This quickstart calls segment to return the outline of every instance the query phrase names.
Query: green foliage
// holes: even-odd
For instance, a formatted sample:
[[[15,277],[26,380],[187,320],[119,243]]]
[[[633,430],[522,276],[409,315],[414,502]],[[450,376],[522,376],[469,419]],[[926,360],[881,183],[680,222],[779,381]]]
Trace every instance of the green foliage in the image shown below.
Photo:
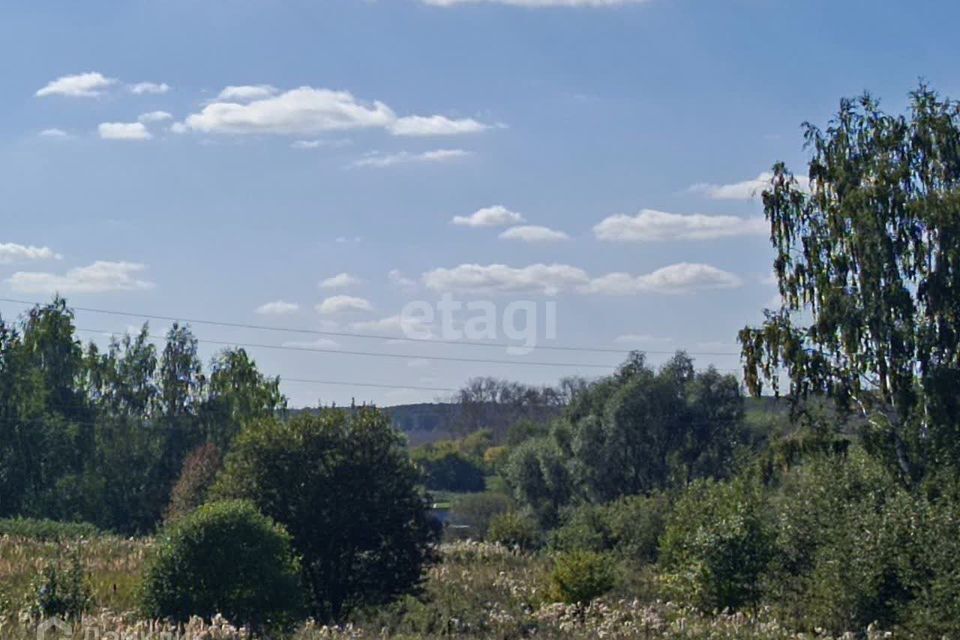
[[[636,564],[648,564],[656,561],[659,548],[659,542],[665,527],[665,519],[669,509],[669,501],[663,493],[650,496],[629,496],[604,505],[583,504],[569,514],[562,527],[554,531],[551,537],[551,547],[563,551],[583,550],[601,552],[616,552],[620,557]]]
[[[241,501],[227,501],[208,504],[185,516],[161,532],[154,553],[146,567],[141,602],[144,613],[155,618],[169,618],[183,623],[195,614],[208,619],[219,613],[234,623],[250,625],[256,628],[282,628],[295,619],[300,601],[299,567],[292,554],[290,537],[283,528],[258,512],[252,504]]]
[[[536,521],[516,511],[509,511],[495,516],[490,520],[487,533],[487,540],[502,544],[508,547],[523,550],[533,550],[541,545],[541,533]]]
[[[617,581],[615,562],[609,556],[591,551],[572,551],[557,555],[554,559],[554,568],[550,575],[548,594],[554,601],[576,604],[585,604],[613,589]]]
[[[339,619],[355,607],[386,602],[411,591],[421,582],[424,568],[432,559],[438,532],[428,517],[426,500],[417,487],[419,475],[408,454],[402,436],[392,428],[386,415],[374,409],[363,408],[354,411],[328,410],[318,415],[303,414],[285,422],[271,419],[250,424],[236,440],[214,492],[218,496],[250,499],[266,514],[285,526],[292,536],[295,549],[302,559],[304,582],[311,596],[309,604],[317,620]]]
[[[447,448],[430,445],[415,449],[412,456],[413,460],[422,470],[426,487],[431,490],[461,492],[479,492],[484,490],[485,484],[485,475],[482,467],[461,452]]]
[[[475,539],[486,539],[491,521],[495,517],[508,511],[512,508],[512,500],[506,494],[490,492],[484,492],[460,496],[453,502],[450,512],[450,519],[451,523],[468,527],[466,533],[468,537]]]
[[[762,594],[762,580],[774,552],[774,536],[766,516],[766,506],[757,488],[749,486],[742,482],[720,483],[709,480],[702,480],[694,483],[679,497],[668,519],[661,545],[661,560],[665,572],[664,585],[668,592],[706,611],[719,610],[757,604]]]
[[[922,84],[912,95],[907,116],[885,114],[871,96],[842,100],[839,111],[825,130],[806,124],[806,143],[811,152],[808,170],[809,194],[782,163],[775,166],[763,202],[776,255],[774,266],[781,296],[781,309],[768,312],[762,328],[746,328],[740,333],[749,388],[758,395],[767,380],[776,389],[781,375],[787,375],[793,399],[822,394],[834,398],[842,410],[854,410],[865,419],[865,443],[908,484],[919,482],[925,474],[943,464],[960,465],[960,440],[955,435],[960,413],[956,390],[960,379],[960,298],[956,291],[956,267],[960,254],[960,111],[956,102],[945,100]],[[797,318],[810,319],[807,326],[797,326]]]
[[[220,451],[214,443],[204,443],[189,454],[184,462],[180,476],[171,493],[171,499],[166,514],[167,521],[172,521],[184,516],[201,505],[206,499],[209,490],[222,466]]]
[[[80,555],[80,548],[78,544],[69,551],[69,561],[65,564],[59,552],[54,562],[47,564],[33,584],[34,601],[33,608],[36,614],[43,618],[55,616],[68,619],[77,619],[90,609],[92,604],[92,593],[87,574]]]
[[[81,538],[91,538],[98,535],[99,531],[96,526],[89,523],[77,522],[63,522],[45,519],[18,518],[0,519],[0,536],[9,536],[17,538],[25,538],[43,541],[52,541],[71,540]]]
[[[511,453],[502,470],[518,501],[532,510],[544,526],[556,526],[561,509],[579,500],[595,503],[610,502],[626,495],[643,495],[698,478],[728,476],[734,465],[734,455],[742,434],[743,400],[736,377],[722,375],[713,369],[695,373],[692,360],[680,352],[658,372],[648,367],[642,354],[633,353],[616,374],[581,388],[572,398],[563,418],[553,425],[548,436],[524,440]]]

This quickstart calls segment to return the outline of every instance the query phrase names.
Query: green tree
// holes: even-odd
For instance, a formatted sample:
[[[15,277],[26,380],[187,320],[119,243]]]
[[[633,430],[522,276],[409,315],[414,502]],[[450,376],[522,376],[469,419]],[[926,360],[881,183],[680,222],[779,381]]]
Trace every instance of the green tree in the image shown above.
[[[782,301],[780,310],[768,311],[763,326],[741,331],[747,386],[758,395],[767,381],[777,390],[781,374],[789,380],[791,397],[799,399],[815,394],[829,394],[843,411],[856,411],[866,420],[865,442],[910,484],[918,481],[929,469],[960,462],[960,303],[960,106],[921,85],[912,95],[907,116],[886,114],[871,96],[844,100],[825,131],[807,123],[805,139],[812,153],[808,169],[809,193],[782,163],[775,165],[769,188],[762,195],[776,257],[774,266]]]
[[[420,583],[425,565],[433,559],[437,530],[428,517],[425,497],[416,489],[420,474],[411,462],[401,435],[391,427],[388,417],[375,409],[363,408],[355,411],[327,410],[318,415],[303,414],[288,421],[265,419],[251,424],[237,437],[214,495],[251,499],[264,513],[286,526],[303,561],[304,581],[311,594],[311,607],[318,620],[340,619],[355,606],[387,602],[413,589]]]

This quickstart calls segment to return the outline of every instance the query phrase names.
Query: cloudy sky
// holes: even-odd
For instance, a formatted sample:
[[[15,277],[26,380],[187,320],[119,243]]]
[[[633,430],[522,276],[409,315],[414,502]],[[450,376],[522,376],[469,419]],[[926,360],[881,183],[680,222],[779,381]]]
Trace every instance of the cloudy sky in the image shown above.
[[[194,324],[206,358],[227,344],[245,344],[266,371],[282,376],[293,405],[356,399],[388,404],[433,399],[475,375],[492,375],[541,384],[570,374],[599,375],[633,348],[649,350],[655,362],[679,347],[724,370],[737,368],[735,334],[771,303],[770,252],[756,190],[777,159],[802,169],[801,122],[825,123],[842,96],[870,90],[897,111],[920,76],[948,95],[960,95],[955,2],[735,0],[273,0],[78,2],[65,0],[7,4],[0,11],[0,58],[4,59],[0,140],[0,314],[9,319],[25,308],[8,300],[42,301],[59,291],[74,305],[130,315],[78,312],[78,325],[91,340],[138,325],[144,313],[161,333],[174,317],[244,325]],[[481,309],[495,308],[499,320],[473,344],[441,326],[399,315],[414,300],[421,312],[445,298],[475,306],[453,315],[456,331]],[[519,340],[502,316],[518,300],[537,311],[539,345],[529,354],[503,348]],[[392,340],[413,333],[421,342]]]

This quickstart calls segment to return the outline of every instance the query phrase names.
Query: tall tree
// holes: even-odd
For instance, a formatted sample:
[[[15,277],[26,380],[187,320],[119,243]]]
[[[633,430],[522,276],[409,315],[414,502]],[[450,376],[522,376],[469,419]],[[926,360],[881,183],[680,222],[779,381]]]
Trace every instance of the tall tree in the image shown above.
[[[831,396],[843,412],[857,411],[866,421],[865,441],[910,483],[918,481],[930,468],[960,463],[960,277],[960,107],[922,85],[912,94],[908,115],[887,115],[871,96],[844,100],[825,131],[807,123],[805,137],[812,154],[809,163],[809,193],[782,163],[776,165],[763,202],[776,254],[774,267],[782,300],[781,309],[768,312],[763,326],[741,331],[746,381],[751,391],[760,394],[766,381],[779,391],[779,377],[784,374],[796,401],[812,394]]]

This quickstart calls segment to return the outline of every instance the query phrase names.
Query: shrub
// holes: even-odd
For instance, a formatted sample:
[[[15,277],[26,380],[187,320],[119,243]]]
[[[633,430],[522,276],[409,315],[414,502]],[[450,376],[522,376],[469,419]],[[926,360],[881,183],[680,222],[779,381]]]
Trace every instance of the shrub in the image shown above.
[[[770,525],[764,520],[764,505],[759,490],[741,482],[723,483],[708,480],[694,482],[680,497],[668,519],[660,550],[662,563],[665,570],[664,586],[675,595],[706,611],[756,604],[761,597],[761,580],[773,553],[773,537]]]
[[[492,542],[496,542],[506,546],[526,550],[536,549],[540,544],[541,536],[537,523],[533,519],[515,511],[510,511],[498,515],[492,518],[489,525],[487,539]]]
[[[92,524],[81,522],[62,522],[53,520],[24,518],[7,518],[0,520],[0,536],[7,536],[32,539],[42,541],[70,540],[80,538],[92,538],[99,534],[97,527]]]
[[[302,559],[304,584],[309,591],[312,614],[319,620],[340,619],[357,606],[382,604],[417,589],[422,579],[425,566],[433,560],[438,530],[429,516],[427,502],[418,488],[419,475],[408,454],[403,438],[382,412],[367,408],[354,411],[329,410],[317,415],[304,414],[287,421],[270,419],[250,424],[235,441],[213,494],[251,500],[266,514],[283,524],[292,535],[294,547]]]
[[[463,454],[457,451],[447,450],[430,450],[420,449],[415,451],[413,459],[423,471],[425,484],[428,489],[438,491],[469,492],[482,492],[485,487],[485,476],[483,468]]]
[[[470,494],[458,497],[454,502],[450,511],[450,522],[456,525],[462,525],[467,527],[467,535],[475,539],[486,539],[490,524],[493,518],[510,510],[512,502],[507,495],[501,493],[483,492],[485,493]]]
[[[585,604],[611,590],[616,585],[616,565],[608,555],[587,551],[574,551],[557,555],[554,560],[554,568],[550,575],[548,594],[553,600],[573,604],[581,603]]]
[[[657,558],[659,541],[664,529],[669,503],[665,495],[656,494],[652,496],[629,496],[604,505],[582,505],[570,513],[564,525],[553,533],[550,545],[555,549],[568,551],[585,550],[600,552],[615,551],[624,558],[639,564],[654,563]]]
[[[217,446],[209,442],[199,446],[188,455],[183,464],[180,475],[172,490],[170,501],[165,516],[167,521],[175,520],[187,514],[201,505],[206,499],[207,494],[222,466],[222,462],[220,452]]]
[[[34,597],[34,610],[42,618],[57,616],[64,618],[79,618],[90,609],[92,602],[92,590],[80,554],[80,547],[76,546],[71,552],[68,566],[64,566],[59,549],[56,560],[45,567],[42,573],[34,583],[33,587]]]
[[[291,621],[301,602],[298,577],[299,567],[292,554],[290,537],[281,527],[259,512],[249,503],[240,500],[209,503],[166,527],[159,536],[155,552],[146,567],[141,599],[144,612],[151,617],[167,618],[182,622],[194,615],[210,618],[220,613],[232,622],[259,628],[281,628]]]

